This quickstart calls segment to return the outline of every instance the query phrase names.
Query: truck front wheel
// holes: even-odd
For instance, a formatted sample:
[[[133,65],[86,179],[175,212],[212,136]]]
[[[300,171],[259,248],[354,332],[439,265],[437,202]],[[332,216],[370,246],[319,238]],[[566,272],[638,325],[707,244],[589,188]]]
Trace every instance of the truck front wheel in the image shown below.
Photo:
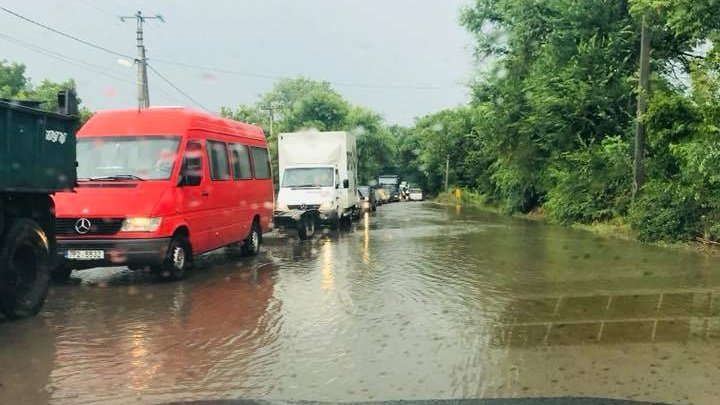
[[[310,239],[314,236],[315,230],[315,217],[312,215],[305,215],[299,220],[298,227],[298,233],[300,240],[306,240]]]
[[[8,318],[17,319],[37,314],[44,303],[47,296],[51,270],[51,263],[52,259],[46,234],[42,228],[34,221],[27,219],[18,219],[13,222],[3,236],[0,248],[0,309]]]

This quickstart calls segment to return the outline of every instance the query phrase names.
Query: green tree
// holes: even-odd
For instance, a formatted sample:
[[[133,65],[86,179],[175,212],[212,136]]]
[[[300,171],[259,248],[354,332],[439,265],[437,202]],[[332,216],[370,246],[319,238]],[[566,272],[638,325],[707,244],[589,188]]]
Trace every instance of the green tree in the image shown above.
[[[690,238],[698,236],[720,239],[720,188],[714,172],[720,115],[720,54],[716,45],[720,32],[720,4],[715,0],[592,0],[571,2],[560,0],[476,0],[462,11],[461,22],[476,39],[476,55],[491,62],[493,67],[473,81],[471,104],[477,113],[464,159],[467,168],[473,162],[482,169],[465,178],[475,178],[475,186],[509,211],[525,211],[542,206],[549,217],[563,223],[602,220],[627,214],[643,240]],[[640,22],[644,18],[648,23],[652,48],[651,96],[647,112],[642,118],[647,128],[646,162],[648,181],[641,198],[629,206],[630,145],[635,119]],[[429,164],[438,146],[424,141],[421,146]],[[436,162],[427,176],[440,176]]]
[[[368,109],[356,106],[351,108],[346,120],[346,129],[356,135],[359,159],[358,166],[358,177],[360,182],[364,184],[371,184],[376,181],[378,176],[386,172],[395,172],[395,166],[396,150],[395,141],[386,125],[382,116]]]
[[[357,138],[359,157],[358,176],[361,182],[369,183],[379,175],[379,171],[387,167],[392,167],[395,159],[395,148],[392,137],[382,116],[366,108],[352,105],[331,87],[329,83],[316,81],[303,77],[284,79],[277,82],[270,91],[262,95],[259,101],[254,106],[240,106],[236,109],[222,107],[220,115],[240,121],[261,125],[268,135],[274,169],[277,174],[277,135],[281,132],[288,132],[306,129],[314,129],[324,131],[334,131],[345,130],[353,132]],[[273,115],[273,134],[269,130],[270,111]]]
[[[0,98],[18,98],[18,96],[23,97],[25,93],[30,87],[29,79],[25,75],[26,66],[16,63],[11,63],[5,60],[0,60]]]
[[[77,87],[75,82],[72,78],[62,82],[53,82],[48,80],[44,80],[38,85],[33,85],[31,80],[26,75],[26,69],[25,65],[16,63],[10,63],[0,59],[0,98],[4,98],[22,100],[33,100],[41,102],[41,108],[50,111],[56,111],[58,108],[57,96],[60,91],[66,89],[74,89]],[[78,104],[80,107],[80,112],[81,123],[86,122],[92,114],[90,110],[81,106],[82,99],[78,98]]]
[[[345,128],[347,124],[347,117],[350,111],[350,105],[339,94],[332,90],[321,90],[317,89],[309,92],[294,103],[290,112],[286,117],[285,124],[286,131],[294,131],[304,129],[316,129],[322,131],[326,131],[339,130]]]

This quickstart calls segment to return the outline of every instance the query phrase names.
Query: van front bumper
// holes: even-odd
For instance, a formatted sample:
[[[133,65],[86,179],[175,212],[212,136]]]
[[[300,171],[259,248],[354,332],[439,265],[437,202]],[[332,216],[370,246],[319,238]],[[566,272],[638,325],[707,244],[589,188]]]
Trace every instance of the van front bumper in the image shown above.
[[[165,259],[171,238],[163,238],[133,239],[57,239],[57,254],[58,262],[64,266],[74,269],[80,269],[107,266],[121,266],[128,265],[133,266],[160,265]],[[68,259],[69,251],[102,251],[104,258],[87,260]]]

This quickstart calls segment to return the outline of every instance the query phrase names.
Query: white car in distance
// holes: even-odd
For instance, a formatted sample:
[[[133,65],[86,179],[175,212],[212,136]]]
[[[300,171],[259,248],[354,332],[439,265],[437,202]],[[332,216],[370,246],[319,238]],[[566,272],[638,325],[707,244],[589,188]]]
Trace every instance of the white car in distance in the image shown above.
[[[417,188],[413,188],[409,190],[409,200],[412,201],[423,201],[424,198],[422,190]]]

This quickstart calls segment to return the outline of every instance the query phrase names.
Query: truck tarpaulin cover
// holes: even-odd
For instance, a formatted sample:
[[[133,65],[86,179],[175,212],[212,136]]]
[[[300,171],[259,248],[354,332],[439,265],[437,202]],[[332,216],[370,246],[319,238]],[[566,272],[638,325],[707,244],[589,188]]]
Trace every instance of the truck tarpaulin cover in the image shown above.
[[[345,160],[343,152],[347,143],[346,137],[350,134],[343,132],[300,132],[302,133],[281,134],[282,142],[279,142],[279,159],[280,167],[309,164],[318,165],[318,164],[335,165],[342,167]]]

